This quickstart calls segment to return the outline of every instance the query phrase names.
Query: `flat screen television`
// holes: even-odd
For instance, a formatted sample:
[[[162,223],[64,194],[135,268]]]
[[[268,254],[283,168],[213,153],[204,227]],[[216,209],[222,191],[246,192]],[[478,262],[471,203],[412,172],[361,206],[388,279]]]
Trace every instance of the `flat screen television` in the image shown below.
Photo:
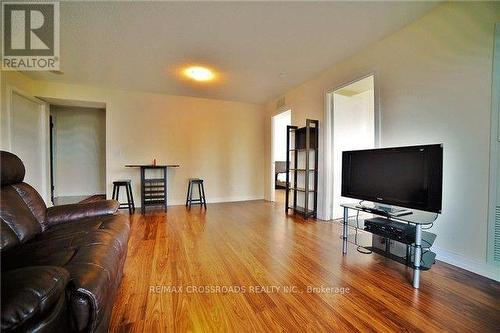
[[[342,181],[341,196],[370,201],[381,204],[392,205],[431,212],[440,213],[442,208],[442,186],[443,148],[441,144],[426,145],[350,151],[344,151],[342,158]]]

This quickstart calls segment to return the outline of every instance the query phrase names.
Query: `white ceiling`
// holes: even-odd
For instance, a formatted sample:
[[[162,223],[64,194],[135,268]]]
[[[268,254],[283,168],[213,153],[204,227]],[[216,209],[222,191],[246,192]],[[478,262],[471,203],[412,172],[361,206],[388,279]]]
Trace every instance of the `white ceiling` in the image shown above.
[[[63,75],[44,72],[25,72],[32,77],[55,81],[103,86],[115,88],[261,103],[317,75],[323,70],[403,27],[435,6],[434,2],[216,2],[61,2],[61,68]],[[206,64],[216,69],[220,79],[210,84],[194,83],[179,78],[177,72],[185,64]]]

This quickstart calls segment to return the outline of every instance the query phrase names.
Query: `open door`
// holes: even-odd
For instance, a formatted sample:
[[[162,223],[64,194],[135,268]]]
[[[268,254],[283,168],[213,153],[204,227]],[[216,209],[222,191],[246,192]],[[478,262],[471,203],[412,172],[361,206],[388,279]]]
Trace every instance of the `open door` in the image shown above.
[[[47,127],[48,118],[44,102],[35,98],[12,90],[10,94],[11,100],[9,111],[10,125],[10,151],[18,156],[23,161],[26,170],[25,181],[36,189],[47,204],[49,202],[47,184],[49,179],[47,164]]]

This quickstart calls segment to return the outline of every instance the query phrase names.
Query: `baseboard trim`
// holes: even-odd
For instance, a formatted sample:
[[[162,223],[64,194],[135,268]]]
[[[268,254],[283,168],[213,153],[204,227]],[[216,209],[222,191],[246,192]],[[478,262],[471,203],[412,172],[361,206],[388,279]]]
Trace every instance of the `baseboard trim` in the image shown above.
[[[264,200],[264,196],[243,196],[239,197],[223,197],[207,199],[207,204],[218,203],[223,203],[238,202],[247,201]],[[182,200],[169,200],[168,202],[168,206],[172,206],[185,205],[185,199],[180,199]],[[136,204],[136,208],[140,208],[141,206]]]
[[[485,262],[480,262],[472,259],[466,258],[459,254],[437,247],[433,247],[432,251],[436,253],[436,259],[452,265],[494,280],[500,282],[500,266],[496,266]]]
[[[214,203],[238,202],[245,201],[262,200],[265,198],[262,196],[241,196],[237,197],[229,197],[207,198],[207,204]],[[172,202],[169,202],[169,206],[172,205],[185,205],[185,199],[183,200],[172,200]]]

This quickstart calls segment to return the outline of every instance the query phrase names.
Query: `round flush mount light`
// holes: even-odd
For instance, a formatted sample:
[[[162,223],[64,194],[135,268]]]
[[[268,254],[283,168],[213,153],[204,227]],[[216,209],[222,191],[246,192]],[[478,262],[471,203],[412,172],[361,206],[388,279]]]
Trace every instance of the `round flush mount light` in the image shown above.
[[[192,66],[190,67],[189,67],[184,70],[184,74],[191,79],[202,82],[205,81],[209,81],[214,79],[215,75],[211,70],[205,67],[199,66]]]

